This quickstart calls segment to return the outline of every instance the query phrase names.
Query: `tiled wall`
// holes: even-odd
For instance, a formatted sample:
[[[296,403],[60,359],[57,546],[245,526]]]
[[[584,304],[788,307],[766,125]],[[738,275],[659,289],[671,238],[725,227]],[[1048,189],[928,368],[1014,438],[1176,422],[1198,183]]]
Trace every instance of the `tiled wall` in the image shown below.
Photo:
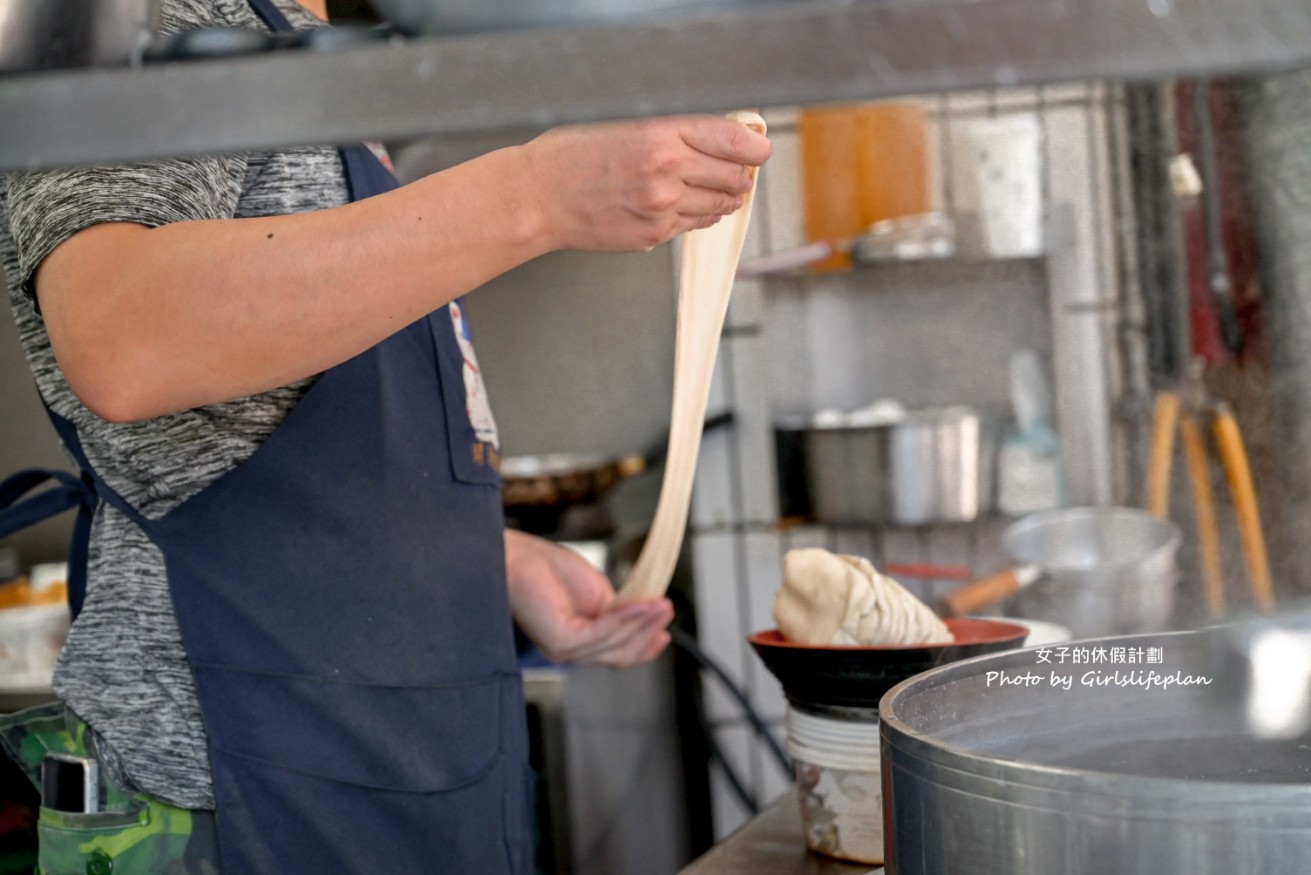
[[[887,563],[962,565],[982,574],[1005,564],[998,542],[1005,520],[919,529],[779,528],[773,437],[775,420],[827,407],[852,408],[893,396],[912,406],[960,402],[1007,414],[1006,361],[1013,350],[1027,345],[1051,361],[1073,483],[1079,500],[1106,500],[1115,490],[1109,474],[1110,393],[1115,390],[1113,333],[1116,278],[1106,107],[1109,98],[1099,87],[1073,86],[931,98],[941,145],[962,120],[981,113],[1038,110],[1044,123],[1045,186],[1052,231],[1050,250],[1042,259],[992,263],[962,258],[938,264],[901,264],[836,273],[738,281],[721,345],[709,412],[733,411],[735,426],[706,434],[700,456],[692,513],[690,546],[701,647],[736,680],[780,741],[786,701],[745,641],[750,633],[773,626],[772,603],[781,581],[781,556],[793,547],[818,546]],[[768,115],[775,152],[762,175],[745,258],[802,244],[803,240],[798,138],[793,111]],[[705,696],[716,740],[755,800],[762,804],[791,789],[791,781],[774,762],[734,700],[707,677]],[[711,773],[716,836],[726,836],[749,818],[749,810],[721,773]],[[954,582],[906,580],[913,592],[931,599]],[[951,170],[941,176],[950,207]]]

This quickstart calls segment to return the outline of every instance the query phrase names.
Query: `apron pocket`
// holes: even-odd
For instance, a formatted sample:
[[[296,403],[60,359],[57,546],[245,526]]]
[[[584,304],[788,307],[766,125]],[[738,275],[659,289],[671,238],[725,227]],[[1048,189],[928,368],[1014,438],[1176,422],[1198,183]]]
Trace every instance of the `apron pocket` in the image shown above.
[[[365,788],[413,793],[448,790],[475,783],[495,767],[501,752],[502,700],[507,683],[519,683],[517,675],[496,674],[463,682],[426,686],[385,686],[304,676],[261,673],[200,663],[195,670],[212,749],[250,761]]]
[[[510,860],[503,800],[508,769],[498,765],[476,782],[437,792],[407,792],[374,789],[303,774],[216,752],[214,770],[224,875],[282,872],[311,873],[357,873],[519,875],[531,873]]]

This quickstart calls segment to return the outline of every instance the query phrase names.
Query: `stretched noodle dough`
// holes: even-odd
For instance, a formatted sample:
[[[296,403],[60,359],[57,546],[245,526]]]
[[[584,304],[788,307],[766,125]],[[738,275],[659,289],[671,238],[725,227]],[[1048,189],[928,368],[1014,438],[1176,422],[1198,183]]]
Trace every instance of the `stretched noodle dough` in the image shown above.
[[[861,557],[834,554],[822,549],[791,550],[784,556],[784,580],[775,601],[774,614],[780,632],[787,640],[810,645],[914,645],[951,642],[954,638],[944,623],[925,605],[892,579],[877,572],[869,561]]]
[[[615,602],[662,597],[669,586],[683,541],[706,410],[720,338],[751,211],[754,188],[743,197],[743,207],[713,226],[686,234],[683,239],[675,344],[675,366],[669,443],[660,495],[647,539]],[[766,130],[764,119],[754,112],[733,112],[729,117],[764,134]],[[747,168],[754,182],[757,169]]]

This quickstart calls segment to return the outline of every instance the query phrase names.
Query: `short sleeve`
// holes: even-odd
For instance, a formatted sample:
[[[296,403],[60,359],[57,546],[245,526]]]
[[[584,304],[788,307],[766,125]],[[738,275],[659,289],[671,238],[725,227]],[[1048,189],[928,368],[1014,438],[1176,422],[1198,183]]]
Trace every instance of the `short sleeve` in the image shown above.
[[[126,222],[155,227],[187,220],[231,218],[235,212],[245,175],[244,156],[209,156],[116,167],[81,168],[35,173],[13,174],[8,177],[11,227],[18,255],[19,275],[9,279],[20,284],[29,296],[33,295],[31,279],[40,262],[61,243],[80,230],[102,223]]]
[[[154,227],[179,221],[233,217],[244,181],[246,162],[243,156],[231,155],[169,160],[118,167],[79,168],[8,176],[11,228],[18,255],[19,275],[8,278],[33,297],[32,276],[43,259],[68,237],[93,225],[110,222],[130,222]],[[232,0],[161,0],[159,29],[164,35],[213,26],[259,26],[251,14],[249,21],[233,19],[234,11],[224,6]]]

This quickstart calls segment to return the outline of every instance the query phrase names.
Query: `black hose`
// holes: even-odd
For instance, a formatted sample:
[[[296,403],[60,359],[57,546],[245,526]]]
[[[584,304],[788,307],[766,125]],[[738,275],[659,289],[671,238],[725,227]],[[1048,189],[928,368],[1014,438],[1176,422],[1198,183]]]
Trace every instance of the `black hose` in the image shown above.
[[[731,788],[747,810],[750,815],[754,816],[758,814],[760,809],[758,803],[752,794],[747,789],[743,780],[726,756],[718,742],[705,724],[703,724],[703,735],[711,761],[720,767]]]
[[[692,635],[679,628],[675,627],[670,630],[673,644],[687,654],[702,667],[709,670],[720,682],[739,705],[758,736],[763,740],[780,767],[790,779],[793,773],[791,761],[760,716],[752,706],[746,695],[721,666],[705,654]]]

